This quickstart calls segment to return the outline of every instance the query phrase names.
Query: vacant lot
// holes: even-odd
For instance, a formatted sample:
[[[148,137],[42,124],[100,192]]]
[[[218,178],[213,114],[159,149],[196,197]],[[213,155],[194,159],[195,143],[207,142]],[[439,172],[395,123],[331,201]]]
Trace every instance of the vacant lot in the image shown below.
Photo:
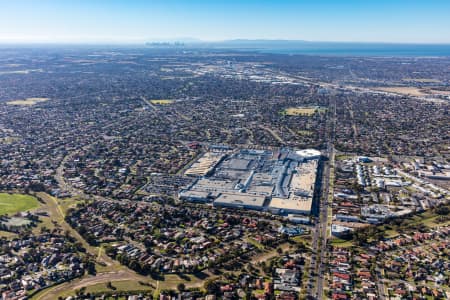
[[[291,107],[284,110],[283,113],[289,116],[300,116],[298,115],[307,116],[311,116],[317,113],[325,111],[325,109],[320,107]]]
[[[36,198],[28,195],[14,194],[0,193],[0,215],[13,214],[18,212],[27,211],[38,207],[39,203]]]
[[[170,104],[174,102],[174,100],[162,99],[159,100],[155,99],[154,100],[150,100],[151,103],[157,105],[166,105]]]
[[[21,100],[16,100],[8,101],[7,103],[8,105],[27,106],[31,106],[41,102],[44,102],[49,100],[49,98],[29,98]]]
[[[59,199],[57,200],[58,204],[60,207],[64,216],[66,215],[68,210],[72,208],[74,208],[79,204],[81,204],[85,202],[85,201],[80,199],[74,198],[68,198],[64,199]]]
[[[313,135],[313,131],[309,130],[298,130],[297,133],[301,136],[311,136]]]
[[[331,240],[331,245],[335,247],[346,248],[353,247],[355,246],[353,240],[345,240],[333,237]]]
[[[426,90],[430,93],[434,95],[450,95],[450,91],[448,90],[441,90],[437,88],[438,89],[434,89]]]
[[[415,82],[422,83],[441,83],[441,81],[436,79],[428,78],[404,78],[403,81]]]
[[[426,92],[425,94],[422,90],[422,89],[415,87],[385,87],[383,88],[375,88],[378,90],[393,93],[405,95],[416,96],[424,96],[428,94]]]
[[[15,142],[20,141],[20,138],[16,137],[3,137],[5,138],[0,138],[0,143],[7,144],[11,144]]]

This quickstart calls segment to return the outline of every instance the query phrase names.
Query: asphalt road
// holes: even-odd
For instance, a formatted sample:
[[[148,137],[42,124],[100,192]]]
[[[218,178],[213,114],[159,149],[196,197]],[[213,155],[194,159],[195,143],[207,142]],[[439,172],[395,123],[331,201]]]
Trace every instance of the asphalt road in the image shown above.
[[[324,287],[327,262],[327,241],[328,235],[327,231],[328,227],[328,204],[330,189],[330,174],[331,166],[334,165],[334,143],[336,124],[336,100],[335,100],[332,107],[331,128],[328,135],[327,150],[322,154],[326,157],[328,157],[328,161],[324,162],[323,170],[320,187],[321,191],[318,210],[318,216],[312,240],[313,255],[311,259],[311,270],[315,270],[310,279],[307,291],[307,295],[315,299],[324,299]]]
[[[327,242],[328,235],[327,231],[328,227],[328,199],[330,184],[330,164],[333,163],[334,151],[334,146],[330,143],[328,145],[328,156],[330,160],[326,165],[323,180],[324,178],[324,186],[320,206],[320,221],[319,225],[320,237],[320,254],[318,263],[317,282],[317,289],[316,298],[321,300],[323,296],[324,282],[324,276],[326,272],[326,264]]]

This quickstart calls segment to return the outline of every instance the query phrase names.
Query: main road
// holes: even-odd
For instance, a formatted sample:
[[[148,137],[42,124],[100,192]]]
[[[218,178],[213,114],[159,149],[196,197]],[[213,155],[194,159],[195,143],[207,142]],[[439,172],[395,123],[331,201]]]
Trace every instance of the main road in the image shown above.
[[[317,299],[323,299],[324,283],[324,278],[326,271],[326,259],[328,235],[328,210],[330,197],[329,196],[332,191],[330,188],[331,166],[335,165],[334,164],[334,147],[330,141],[327,148],[327,152],[329,160],[324,167],[323,182],[322,180],[323,187],[322,196],[320,200],[320,204],[319,209],[320,213],[316,231],[319,235],[317,262],[317,275],[316,273],[317,282],[315,294],[312,295]]]
[[[310,279],[310,284],[306,294],[316,299],[324,299],[324,288],[325,274],[327,271],[327,253],[328,229],[329,229],[328,218],[329,207],[331,204],[333,197],[331,170],[334,171],[335,155],[334,143],[336,127],[336,97],[330,108],[330,120],[331,126],[328,133],[327,140],[327,147],[323,154],[328,160],[324,162],[323,171],[321,175],[321,191],[319,199],[318,216],[312,240],[313,255],[311,259],[311,269],[315,271]]]

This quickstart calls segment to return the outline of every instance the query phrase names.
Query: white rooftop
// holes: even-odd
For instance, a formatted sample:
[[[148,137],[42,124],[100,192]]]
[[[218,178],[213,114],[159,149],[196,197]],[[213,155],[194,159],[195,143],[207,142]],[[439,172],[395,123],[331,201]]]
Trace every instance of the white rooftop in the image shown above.
[[[306,158],[310,158],[319,157],[321,154],[321,152],[317,150],[313,149],[305,149],[301,150],[295,151],[297,152],[295,153],[301,157]]]

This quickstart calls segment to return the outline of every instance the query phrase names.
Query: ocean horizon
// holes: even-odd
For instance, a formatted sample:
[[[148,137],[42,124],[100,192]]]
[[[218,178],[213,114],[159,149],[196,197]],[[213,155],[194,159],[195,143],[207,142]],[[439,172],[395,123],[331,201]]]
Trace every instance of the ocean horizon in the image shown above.
[[[319,42],[297,41],[289,41],[239,40],[235,40],[206,45],[204,46],[211,46],[215,48],[224,48],[248,51],[255,51],[263,53],[284,54],[288,54],[336,56],[377,56],[432,57],[450,57],[450,44],[412,44],[378,43],[364,43],[342,42]]]
[[[197,49],[207,49],[256,52],[270,54],[302,55],[321,56],[362,56],[385,57],[420,57],[437,58],[450,57],[450,44],[404,44],[382,43],[362,43],[340,42],[320,42],[277,40],[230,40],[232,41],[214,42],[198,42],[182,43],[182,45],[172,44],[171,43],[155,46],[156,49],[184,49],[188,50]],[[22,44],[6,43],[0,43],[0,49],[41,49],[64,48],[68,49],[91,48],[127,49],[140,48],[149,48],[148,44],[109,44],[57,43],[53,44],[41,43],[26,43]]]
[[[450,57],[450,45],[438,45],[440,46],[420,47],[393,47],[389,46],[381,48],[376,47],[372,48],[361,48],[357,47],[351,48],[329,47],[323,48],[298,48],[282,49],[278,48],[268,49],[261,49],[257,52],[277,54],[298,55],[308,55],[331,56],[367,56],[390,57]]]

